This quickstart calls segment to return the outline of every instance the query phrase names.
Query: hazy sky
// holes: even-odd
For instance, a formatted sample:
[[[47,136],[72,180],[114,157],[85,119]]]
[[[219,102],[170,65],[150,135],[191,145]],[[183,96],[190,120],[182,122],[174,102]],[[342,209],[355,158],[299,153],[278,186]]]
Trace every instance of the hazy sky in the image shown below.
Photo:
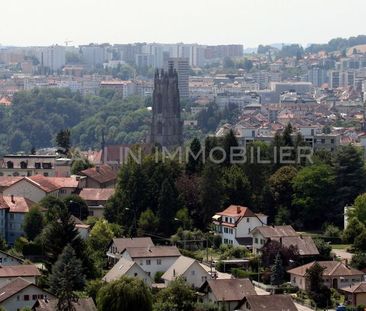
[[[92,42],[98,43],[157,42],[172,43],[177,42],[211,44],[224,43],[240,43],[247,47],[256,47],[259,43],[297,42],[302,44],[326,42],[333,37],[347,37],[366,33],[365,15],[366,0],[199,0],[29,0],[0,0],[0,45],[37,45],[64,44],[65,39],[74,41],[70,45],[86,44]]]

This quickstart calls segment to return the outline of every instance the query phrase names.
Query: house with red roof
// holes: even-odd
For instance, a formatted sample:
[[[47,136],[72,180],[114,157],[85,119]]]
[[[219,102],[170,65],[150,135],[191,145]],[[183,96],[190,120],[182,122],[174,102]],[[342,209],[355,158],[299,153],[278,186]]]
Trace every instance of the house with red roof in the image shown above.
[[[16,239],[20,237],[24,232],[22,227],[24,220],[25,214],[29,212],[30,209],[35,203],[23,197],[17,196],[12,195],[8,196],[0,194],[0,233],[5,239],[9,245],[13,245]]]
[[[222,239],[222,243],[236,246],[241,245],[249,247],[253,246],[252,245],[252,237],[250,233],[254,228],[267,225],[268,216],[259,213],[255,213],[248,208],[243,206],[237,205],[231,205],[223,211],[215,214],[212,218],[212,222],[214,230],[216,234],[220,235]]]

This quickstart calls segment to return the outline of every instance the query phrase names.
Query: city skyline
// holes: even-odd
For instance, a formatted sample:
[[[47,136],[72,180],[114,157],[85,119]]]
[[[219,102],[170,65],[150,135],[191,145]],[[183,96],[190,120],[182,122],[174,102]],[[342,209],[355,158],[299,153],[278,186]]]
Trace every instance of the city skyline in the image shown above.
[[[314,0],[304,1],[279,0],[274,2],[264,1],[231,0],[224,5],[218,0],[208,2],[188,0],[182,5],[169,7],[163,0],[151,2],[146,1],[122,2],[115,0],[109,0],[102,2],[95,0],[90,1],[82,0],[76,1],[66,0],[61,3],[50,3],[43,0],[36,0],[29,2],[14,0],[2,9],[2,23],[7,26],[7,31],[0,34],[0,44],[18,46],[64,45],[67,39],[71,45],[108,42],[113,43],[148,42],[174,43],[178,42],[208,44],[243,44],[245,48],[252,48],[262,44],[285,43],[298,43],[305,46],[312,43],[327,43],[331,38],[356,36],[362,33],[358,24],[366,8],[366,4],[360,0],[350,0],[345,7],[344,2],[327,0],[320,2]]]

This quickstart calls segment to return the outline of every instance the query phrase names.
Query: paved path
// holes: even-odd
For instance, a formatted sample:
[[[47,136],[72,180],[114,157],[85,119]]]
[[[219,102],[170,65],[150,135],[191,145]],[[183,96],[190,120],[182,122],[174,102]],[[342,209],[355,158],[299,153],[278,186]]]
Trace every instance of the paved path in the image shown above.
[[[339,249],[332,249],[332,253],[333,253],[338,257],[339,257],[344,260],[347,260],[349,263],[352,258],[352,254],[346,251],[347,250]]]

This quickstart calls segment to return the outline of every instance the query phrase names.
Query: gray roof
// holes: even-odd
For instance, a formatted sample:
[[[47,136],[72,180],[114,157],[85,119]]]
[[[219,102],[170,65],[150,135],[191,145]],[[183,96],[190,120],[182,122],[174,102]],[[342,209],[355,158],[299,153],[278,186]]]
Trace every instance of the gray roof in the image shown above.
[[[114,244],[117,248],[118,253],[122,253],[126,248],[131,247],[150,247],[155,245],[150,237],[137,237],[135,238],[114,238],[113,241]]]
[[[184,256],[180,256],[169,268],[162,276],[162,279],[170,281],[175,279],[177,277],[182,275],[195,263],[196,263],[201,267],[202,272],[203,273],[208,275],[206,276],[209,276],[208,272],[202,267],[200,265],[200,263],[196,260],[192,258]]]
[[[128,260],[124,258],[121,258],[112,268],[103,278],[104,281],[109,282],[110,282],[123,276],[134,266],[136,266],[142,272],[146,274],[140,266],[135,262]]]
[[[181,255],[177,247],[175,246],[151,246],[153,247],[148,246],[150,247],[127,247],[125,251],[129,254],[131,258],[143,258],[162,257],[178,257]]]

